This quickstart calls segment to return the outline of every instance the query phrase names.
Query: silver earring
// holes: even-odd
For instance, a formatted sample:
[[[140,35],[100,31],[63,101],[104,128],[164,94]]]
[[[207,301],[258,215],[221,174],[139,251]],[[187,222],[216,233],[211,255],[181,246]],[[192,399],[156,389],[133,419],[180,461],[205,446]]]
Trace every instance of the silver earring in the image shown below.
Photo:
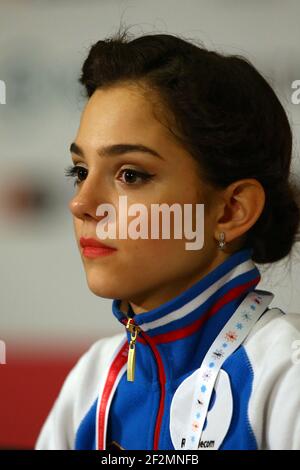
[[[219,237],[219,248],[222,249],[223,249],[226,243],[225,238],[225,234],[224,232],[220,232]]]

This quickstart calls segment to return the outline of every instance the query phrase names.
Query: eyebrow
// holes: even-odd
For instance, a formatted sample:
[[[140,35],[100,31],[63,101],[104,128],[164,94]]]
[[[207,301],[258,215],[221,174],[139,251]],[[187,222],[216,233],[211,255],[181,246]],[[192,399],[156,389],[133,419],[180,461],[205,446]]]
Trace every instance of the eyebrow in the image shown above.
[[[119,156],[128,153],[139,152],[146,153],[159,158],[163,159],[163,157],[155,150],[149,147],[145,146],[141,144],[134,144],[123,143],[119,144],[115,144],[102,147],[97,150],[97,154],[102,157]],[[70,146],[70,152],[79,156],[85,158],[83,149],[74,142],[72,142]]]

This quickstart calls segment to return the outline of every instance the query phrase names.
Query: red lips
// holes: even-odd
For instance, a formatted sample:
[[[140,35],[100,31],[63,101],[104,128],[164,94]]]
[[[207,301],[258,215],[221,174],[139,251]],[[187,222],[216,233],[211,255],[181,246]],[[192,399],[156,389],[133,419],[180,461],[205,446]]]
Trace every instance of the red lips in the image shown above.
[[[82,248],[89,247],[101,248],[112,249],[112,250],[116,248],[114,248],[103,243],[93,238],[90,238],[80,237],[80,244]]]

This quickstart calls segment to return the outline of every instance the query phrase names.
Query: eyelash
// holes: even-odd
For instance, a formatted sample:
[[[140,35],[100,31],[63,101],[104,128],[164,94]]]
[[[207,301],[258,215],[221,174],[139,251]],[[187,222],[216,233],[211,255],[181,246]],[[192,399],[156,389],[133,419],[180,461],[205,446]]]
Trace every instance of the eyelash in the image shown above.
[[[80,185],[79,184],[83,181],[79,179],[78,178],[78,173],[81,169],[87,171],[86,168],[76,165],[74,166],[68,166],[65,170],[65,176],[68,177],[77,177],[74,182],[74,186]],[[126,168],[120,171],[121,175],[122,174],[127,171],[129,171],[133,173],[138,176],[145,182],[151,179],[154,175],[142,172],[129,168]],[[132,183],[123,183],[130,186],[135,186],[138,184]]]

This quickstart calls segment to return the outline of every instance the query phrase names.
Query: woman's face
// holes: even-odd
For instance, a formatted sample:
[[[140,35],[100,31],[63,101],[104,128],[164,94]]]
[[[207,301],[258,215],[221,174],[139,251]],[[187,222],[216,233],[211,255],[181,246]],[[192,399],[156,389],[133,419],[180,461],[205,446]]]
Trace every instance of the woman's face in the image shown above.
[[[106,298],[117,298],[129,301],[136,306],[136,313],[154,308],[182,292],[212,268],[218,253],[217,243],[213,236],[214,232],[214,214],[212,210],[208,212],[206,204],[213,197],[213,193],[200,179],[195,161],[179,144],[167,128],[155,118],[151,104],[137,88],[125,85],[95,91],[84,108],[75,141],[77,148],[76,153],[72,152],[73,164],[82,167],[74,195],[69,204],[72,213],[77,243],[80,251],[90,290],[97,295]],[[164,204],[170,206],[175,203],[180,204],[183,212],[184,204],[193,204],[193,230],[195,230],[195,203],[204,204],[204,246],[197,250],[186,250],[185,243],[193,241],[184,237],[177,239],[172,238],[172,229],[170,239],[162,239],[160,230],[158,239],[151,239],[151,204]],[[147,208],[149,233],[146,239],[139,238],[113,239],[102,240],[97,237],[96,226],[103,217],[96,214],[97,207],[104,203],[114,206],[116,213],[116,233],[118,238],[119,216],[119,196],[127,196],[127,208],[136,203],[141,203]],[[84,256],[79,241],[80,237],[91,237],[117,249],[111,255],[92,258]],[[96,151],[102,147],[116,144],[140,144],[156,151],[160,156],[138,151],[101,157]],[[126,168],[151,176],[145,180],[137,173],[125,173]],[[127,216],[128,224],[138,216]],[[78,146],[82,151],[84,156],[78,154]]]

